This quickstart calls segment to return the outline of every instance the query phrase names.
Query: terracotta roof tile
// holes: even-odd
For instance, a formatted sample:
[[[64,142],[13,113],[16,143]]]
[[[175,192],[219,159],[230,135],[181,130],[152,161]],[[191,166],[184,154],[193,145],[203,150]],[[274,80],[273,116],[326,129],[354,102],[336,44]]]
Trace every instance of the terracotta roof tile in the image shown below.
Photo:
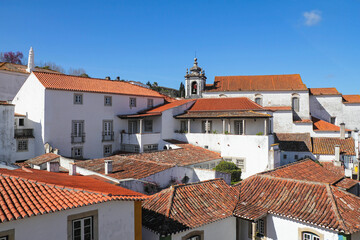
[[[85,190],[93,192],[100,192],[104,194],[123,196],[124,198],[129,197],[130,199],[133,197],[143,197],[144,195],[140,193],[118,186],[98,180],[90,177],[84,176],[71,176],[66,173],[62,173],[48,172],[43,170],[29,169],[25,171],[21,169],[14,170],[0,169],[0,174],[4,174],[15,177],[19,177],[30,180],[38,182],[42,182],[50,185],[59,186],[63,186],[68,188]]]
[[[143,204],[143,225],[147,228],[162,235],[167,235],[204,225],[216,221],[232,216],[232,214],[238,198],[238,190],[227,185],[223,180],[217,179],[202,182],[183,185],[178,185],[171,187],[149,197]]]
[[[58,211],[111,201],[118,200],[141,200],[144,198],[140,196],[135,197],[123,196],[112,196],[99,192],[94,192],[78,189],[66,188],[30,179],[25,178],[22,176],[18,176],[19,171],[12,171],[11,175],[4,173],[4,170],[1,170],[0,177],[0,222],[6,222],[33,216],[46,214]]]
[[[343,102],[346,103],[360,103],[360,95],[342,95],[343,99]]]
[[[120,81],[116,81],[100,79],[92,78],[81,77],[68,75],[47,73],[39,72],[33,72],[38,79],[41,83],[46,89],[51,89],[69,91],[89,92],[100,93],[116,94],[127,95],[146,96],[163,98],[164,96],[155,91],[126,82]]]
[[[264,108],[249,99],[245,97],[239,97],[237,98],[205,98],[197,99],[193,106],[188,110],[189,112],[196,111],[219,111],[252,110],[264,110]]]
[[[253,220],[259,217],[259,215],[266,213],[277,215],[308,223],[348,234],[360,231],[360,198],[352,194],[330,185],[329,184],[298,180],[280,178],[266,175],[255,175],[244,180],[236,186],[240,192],[239,201],[234,212],[235,216]]]
[[[17,113],[14,113],[14,116],[17,117],[26,117],[26,115]]]
[[[266,110],[275,111],[273,112],[278,111],[292,111],[292,107],[290,106],[271,106],[269,107],[264,107]]]
[[[350,138],[344,139],[337,138],[333,138],[315,137],[317,138],[312,138],[313,146],[313,154],[335,155],[335,145],[340,145],[340,152],[346,155],[355,155],[355,148],[354,139]]]
[[[291,74],[289,75],[272,75],[250,76],[216,76],[212,87],[207,87],[207,91],[210,92],[239,91],[292,91],[294,90],[307,91],[307,86],[303,83],[299,74]]]
[[[339,127],[335,125],[320,119],[313,117],[312,116],[313,126],[313,130],[316,131],[329,131],[340,132],[340,127]],[[346,131],[351,131],[350,129],[346,129]]]
[[[34,158],[30,159],[24,162],[27,164],[41,165],[42,164],[60,158],[60,155],[59,155],[52,153],[48,153],[41,155]]]
[[[256,111],[192,111],[179,115],[178,114],[175,118],[181,119],[198,118],[202,119],[207,118],[271,118],[272,116],[268,114],[264,113],[254,112]]]
[[[315,95],[340,95],[342,94],[338,92],[336,88],[309,88],[310,94]]]
[[[337,187],[343,188],[343,189],[347,190],[360,183],[359,181],[352,179],[348,178],[344,178],[341,180],[335,184],[333,184]]]
[[[280,144],[279,145],[280,150],[285,151],[293,151],[308,152],[312,152],[312,147],[310,133],[276,133],[275,136],[275,141]]]

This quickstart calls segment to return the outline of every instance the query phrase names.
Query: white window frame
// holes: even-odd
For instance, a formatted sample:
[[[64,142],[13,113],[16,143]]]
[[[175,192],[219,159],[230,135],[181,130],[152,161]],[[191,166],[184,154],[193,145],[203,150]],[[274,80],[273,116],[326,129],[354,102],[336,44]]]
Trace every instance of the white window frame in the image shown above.
[[[83,158],[83,148],[82,146],[80,147],[72,147],[72,158]]]
[[[91,219],[90,224],[91,240],[99,240],[98,223],[98,210],[92,210],[94,211],[90,211],[72,215],[67,216],[67,239],[70,240],[74,240],[74,231],[75,231],[74,227],[74,223],[79,222],[80,222],[81,240],[84,240],[84,232],[85,228],[83,223],[87,220]]]
[[[136,98],[130,97],[129,100],[129,107],[131,108],[136,107]]]
[[[298,112],[300,112],[300,96],[297,94],[293,94],[292,96],[292,100],[291,104],[293,111]]]
[[[237,167],[241,169],[242,172],[245,172],[246,170],[246,158],[236,158],[235,161],[236,159],[236,163],[235,163]]]
[[[81,104],[79,105],[83,104],[83,94],[75,93],[74,94],[74,104]]]
[[[112,106],[112,96],[104,96],[104,106]]]
[[[144,120],[144,132],[153,132],[153,120]]]
[[[234,120],[234,134],[237,135],[244,135],[245,133],[245,122],[246,124],[245,120]]]
[[[210,133],[212,132],[212,120],[208,120],[206,125],[206,120],[203,120],[202,123],[202,133],[207,133],[205,132]]]
[[[103,148],[103,153],[104,157],[106,157],[111,156],[112,152],[112,145],[104,145]]]
[[[129,120],[128,123],[128,130],[129,134],[135,134],[139,132],[138,129],[138,121],[136,120]]]

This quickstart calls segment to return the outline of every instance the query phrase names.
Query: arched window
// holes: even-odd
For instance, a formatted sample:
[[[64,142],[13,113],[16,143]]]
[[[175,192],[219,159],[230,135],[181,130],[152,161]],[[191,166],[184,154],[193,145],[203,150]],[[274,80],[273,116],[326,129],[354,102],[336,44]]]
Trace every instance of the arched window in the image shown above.
[[[197,82],[192,82],[191,87],[191,94],[197,94],[197,89],[198,87]]]
[[[255,97],[255,103],[256,103],[262,106],[263,105],[263,101],[262,96],[261,94],[256,94]]]
[[[300,99],[298,94],[293,94],[292,97],[292,108],[295,112],[299,112],[300,110],[300,103],[299,99]]]
[[[313,233],[309,232],[303,232],[302,235],[302,240],[320,240],[320,237],[317,235]]]

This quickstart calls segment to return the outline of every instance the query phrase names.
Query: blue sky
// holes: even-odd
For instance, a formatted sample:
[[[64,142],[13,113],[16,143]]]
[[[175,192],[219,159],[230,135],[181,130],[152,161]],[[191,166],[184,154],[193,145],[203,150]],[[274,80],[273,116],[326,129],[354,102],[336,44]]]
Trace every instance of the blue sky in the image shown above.
[[[26,56],[31,45],[35,49],[35,63],[48,61],[53,62],[65,68],[84,68],[90,76],[103,78],[108,76],[131,80],[157,82],[161,85],[178,89],[187,68],[191,68],[195,52],[199,60],[199,65],[205,69],[208,83],[213,83],[214,76],[229,75],[251,75],[299,73],[307,87],[336,87],[344,94],[360,94],[360,88],[360,47],[360,0],[299,1],[295,0],[233,1],[135,1],[35,1],[0,0],[0,19],[2,26],[0,36],[0,52],[11,51],[22,51]]]

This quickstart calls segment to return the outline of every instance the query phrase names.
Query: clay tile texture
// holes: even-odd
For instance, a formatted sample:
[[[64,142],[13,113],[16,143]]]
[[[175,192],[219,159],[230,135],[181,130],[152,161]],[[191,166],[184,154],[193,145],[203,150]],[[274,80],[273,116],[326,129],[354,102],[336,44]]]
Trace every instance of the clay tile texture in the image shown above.
[[[202,182],[183,185],[178,185],[171,187],[151,196],[143,202],[143,226],[153,231],[162,235],[167,235],[183,231],[187,229],[196,228],[200,226],[232,216],[239,194],[238,189],[230,187],[221,179],[216,179]]]
[[[221,155],[219,153],[204,149],[203,148],[184,143],[178,143],[179,149],[175,149],[143,153],[121,155],[117,155],[105,158],[82,161],[76,163],[77,166],[83,168],[103,174],[105,170],[104,160],[113,160],[113,172],[107,175],[117,179],[133,178],[136,179],[141,179],[154,174],[176,166],[184,166],[196,164],[213,160],[221,159]]]
[[[316,131],[329,131],[340,132],[340,127],[339,127],[335,125],[320,119],[313,117],[312,118],[313,126],[313,130]],[[352,130],[346,129],[346,131],[350,131]]]
[[[340,152],[345,155],[349,155],[354,156],[355,152],[354,139],[350,138],[344,139],[336,138],[332,138],[326,137],[328,138],[318,137],[314,137],[313,139],[312,137],[313,147],[313,154],[332,155],[336,154],[335,153],[335,145],[340,145]]]
[[[240,97],[238,98],[205,98],[197,99],[193,106],[188,110],[189,112],[196,111],[217,111],[250,110],[264,110],[264,108],[249,99],[245,97]]]
[[[155,91],[147,88],[138,86],[127,82],[90,78],[75,76],[60,74],[47,73],[41,72],[33,72],[42,85],[47,89],[59,90],[70,91],[89,92],[100,93],[117,94],[126,95],[145,96],[162,98],[164,96]]]
[[[255,175],[244,180],[235,187],[240,191],[239,201],[235,209],[234,214],[236,216],[252,220],[256,219],[267,213],[286,217],[313,224],[325,228],[331,229],[348,234],[360,231],[360,198],[352,194],[335,187],[328,184],[299,180],[287,179],[266,175]]]
[[[308,152],[312,152],[312,147],[310,134],[308,133],[276,133],[275,136],[275,142],[280,144],[279,145],[280,150],[285,151],[291,151]]]
[[[308,90],[306,86],[303,82],[299,74],[290,74],[288,75],[272,75],[250,76],[216,76],[214,82],[213,86],[207,86],[207,92],[216,92],[239,91],[306,91]]]
[[[360,95],[342,95],[343,99],[343,103],[360,103]]]
[[[89,191],[77,188],[68,187],[67,180],[62,181],[62,176],[56,175],[57,180],[50,176],[52,173],[43,174],[44,171],[37,171],[31,175],[23,174],[19,171],[6,170],[0,170],[0,222],[5,222],[38,215],[45,214],[68,209],[91,205],[103,202],[119,200],[143,200],[143,195],[139,193],[135,196],[113,196],[100,192]],[[83,184],[85,186],[97,185],[98,189],[109,189],[105,186],[108,184],[96,180],[96,183],[86,176],[81,183],[80,176],[72,183],[79,187]],[[66,187],[62,186],[54,185],[54,181],[61,184],[65,183]],[[115,185],[111,188],[117,188]]]
[[[309,91],[311,95],[341,95],[340,91],[339,93],[336,88],[309,88]]]
[[[59,158],[60,158],[60,156],[56,154],[52,153],[48,153],[41,155],[34,158],[30,159],[24,162],[27,164],[40,165],[47,162],[55,160]]]

